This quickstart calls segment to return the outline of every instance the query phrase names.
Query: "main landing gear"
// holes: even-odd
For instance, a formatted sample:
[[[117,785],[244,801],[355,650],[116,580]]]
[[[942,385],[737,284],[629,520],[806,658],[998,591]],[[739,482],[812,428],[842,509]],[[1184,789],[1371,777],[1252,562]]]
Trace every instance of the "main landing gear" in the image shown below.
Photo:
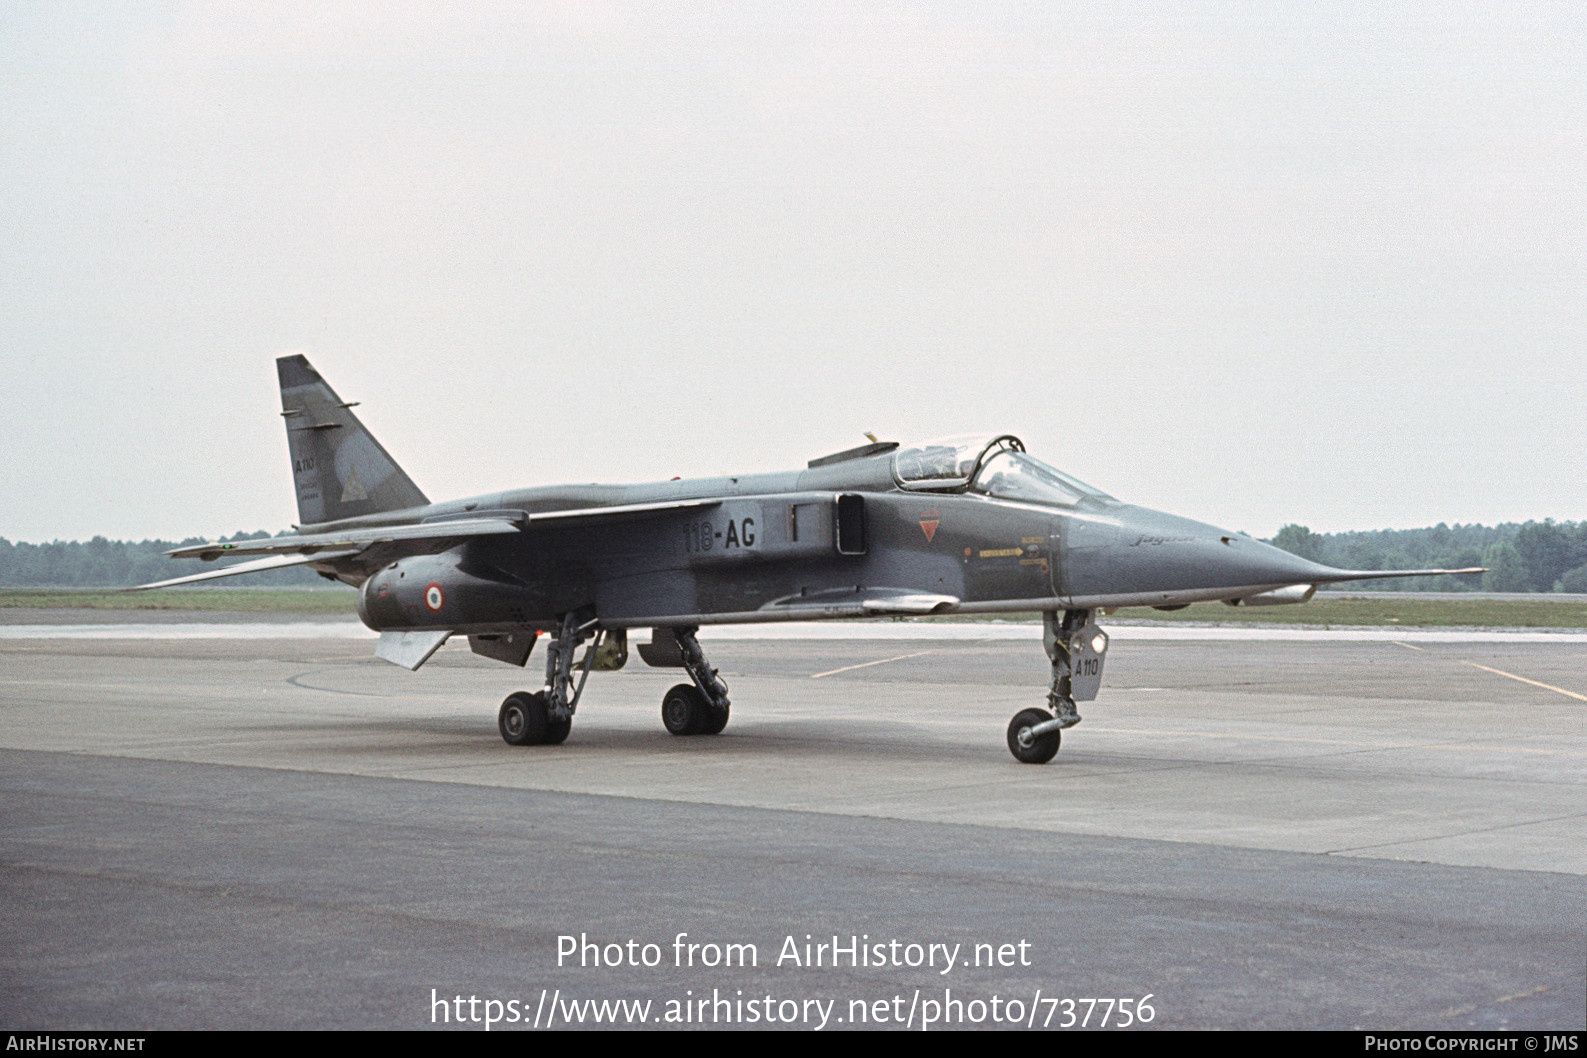
[[[548,644],[546,687],[538,692],[519,691],[508,696],[501,706],[498,717],[498,728],[504,740],[511,745],[562,744],[570,734],[573,715],[592,664],[607,633],[603,630],[594,632],[595,640],[585,657],[576,687],[573,680],[573,655],[579,644],[589,637],[596,624],[595,620],[578,613],[569,613],[562,618],[558,633]]]
[[[621,631],[596,630],[596,621],[586,613],[570,613],[562,618],[557,635],[548,644],[546,687],[538,692],[519,691],[508,696],[499,710],[498,727],[503,740],[512,745],[556,745],[565,741],[571,730],[572,718],[591,668],[617,668],[626,660],[626,639]],[[668,731],[675,735],[717,734],[724,730],[731,712],[727,685],[707,661],[696,637],[697,627],[682,627],[669,630],[679,652],[668,664],[680,664],[688,673],[693,683],[675,685],[662,699],[662,720]],[[594,641],[585,655],[575,683],[573,656],[579,645],[594,636]],[[616,636],[612,657],[600,664],[607,636]]]
[[[1108,637],[1095,623],[1093,609],[1045,612],[1043,643],[1051,663],[1048,709],[1025,709],[1014,715],[1007,728],[1007,748],[1021,763],[1042,764],[1053,759],[1061,745],[1061,731],[1081,721],[1075,702],[1094,700],[1099,689]],[[576,706],[589,674],[609,635],[615,636],[607,660],[596,667],[619,668],[627,655],[623,633],[597,629],[597,621],[585,612],[565,614],[548,646],[546,687],[538,692],[520,691],[508,696],[497,715],[502,738],[511,745],[559,744],[568,739]],[[662,719],[667,730],[674,735],[717,734],[724,730],[731,712],[727,686],[704,656],[693,625],[670,629],[678,654],[664,648],[665,662],[646,657],[652,664],[675,664],[685,668],[693,682],[673,686],[662,699]],[[594,641],[585,655],[575,683],[573,657],[577,647],[593,635]]]
[[[696,637],[697,627],[680,627],[672,629],[684,666],[694,684],[679,684],[669,690],[662,701],[662,718],[667,730],[674,735],[719,734],[728,723],[730,708],[727,686],[706,660]]]
[[[1093,610],[1067,610],[1060,616],[1055,610],[1044,613],[1044,646],[1052,664],[1048,700],[1051,712],[1034,708],[1021,711],[1012,718],[1007,730],[1007,743],[1011,753],[1022,763],[1040,764],[1048,762],[1056,755],[1061,743],[1061,731],[1082,721],[1075,704],[1077,700],[1093,701],[1100,686],[1103,661],[1107,646],[1107,636],[1095,624]]]

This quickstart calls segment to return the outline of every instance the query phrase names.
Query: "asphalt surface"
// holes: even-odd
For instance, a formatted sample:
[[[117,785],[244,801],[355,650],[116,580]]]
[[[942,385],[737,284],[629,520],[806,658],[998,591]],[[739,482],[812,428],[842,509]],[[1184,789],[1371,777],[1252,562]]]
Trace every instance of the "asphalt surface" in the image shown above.
[[[0,1024],[7,1028],[454,1027],[518,1015],[499,1029],[598,1016],[584,1000],[650,1002],[607,1014],[620,1022],[844,1027],[939,1017],[950,1027],[1018,1023],[1121,1022],[1120,1006],[1065,1001],[1147,998],[1154,1028],[1582,1029],[1587,1018],[1587,659],[1579,643],[1117,642],[1102,693],[1050,766],[1018,766],[1002,744],[1008,717],[1043,698],[1046,661],[1034,642],[710,639],[701,637],[734,692],[734,718],[723,736],[676,739],[660,727],[659,698],[680,674],[640,665],[593,677],[566,746],[508,748],[495,733],[495,705],[537,678],[449,646],[417,674],[383,665],[354,640],[9,640],[0,642]],[[676,965],[690,943],[729,945],[747,965]],[[868,966],[843,953],[801,966],[809,943],[858,938]],[[557,955],[582,935],[621,966]]]

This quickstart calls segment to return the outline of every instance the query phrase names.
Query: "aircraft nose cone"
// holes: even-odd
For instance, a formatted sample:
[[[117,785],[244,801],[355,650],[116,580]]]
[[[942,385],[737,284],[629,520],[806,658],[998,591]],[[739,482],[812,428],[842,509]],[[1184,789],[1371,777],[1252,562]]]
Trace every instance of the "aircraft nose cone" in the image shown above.
[[[1131,595],[1269,587],[1308,582],[1329,572],[1327,568],[1230,530],[1142,507],[1124,506],[1101,516],[1072,519],[1068,526],[1061,577],[1064,595]]]

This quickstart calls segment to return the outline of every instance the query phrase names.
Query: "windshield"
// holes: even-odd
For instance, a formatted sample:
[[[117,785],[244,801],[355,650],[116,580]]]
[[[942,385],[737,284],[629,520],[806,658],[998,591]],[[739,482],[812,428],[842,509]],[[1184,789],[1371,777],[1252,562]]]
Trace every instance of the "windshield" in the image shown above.
[[[1112,499],[1108,495],[1022,452],[1004,451],[992,455],[983,465],[972,486],[975,490],[995,497],[1051,505],[1072,506],[1085,497]]]

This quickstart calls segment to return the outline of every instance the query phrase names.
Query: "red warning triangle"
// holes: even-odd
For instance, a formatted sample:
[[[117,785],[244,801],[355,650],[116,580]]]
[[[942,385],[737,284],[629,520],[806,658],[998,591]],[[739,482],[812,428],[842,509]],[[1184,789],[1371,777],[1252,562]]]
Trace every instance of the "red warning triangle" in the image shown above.
[[[932,541],[939,524],[940,513],[934,509],[922,513],[919,524],[928,542]]]

